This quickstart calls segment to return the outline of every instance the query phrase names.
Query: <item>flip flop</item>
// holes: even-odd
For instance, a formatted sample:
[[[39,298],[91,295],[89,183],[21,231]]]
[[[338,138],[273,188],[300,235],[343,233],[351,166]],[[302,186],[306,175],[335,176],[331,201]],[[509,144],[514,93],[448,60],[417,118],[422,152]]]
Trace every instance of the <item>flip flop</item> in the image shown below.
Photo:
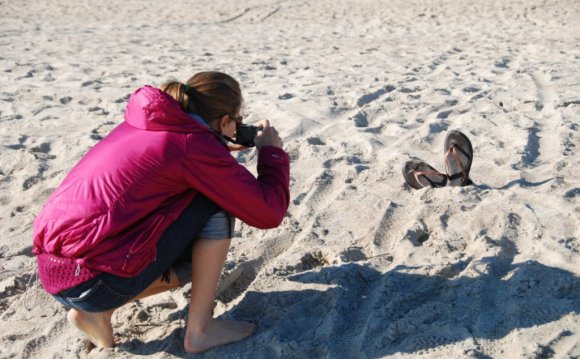
[[[404,163],[402,170],[406,183],[410,185],[412,188],[419,189],[427,187],[436,188],[445,186],[447,182],[447,175],[436,170],[425,162],[418,160],[411,160]]]
[[[454,130],[449,132],[446,137],[444,147],[446,172],[449,179],[449,186],[465,186],[473,183],[469,178],[469,173],[473,159],[473,150],[471,142],[464,134],[459,131]]]

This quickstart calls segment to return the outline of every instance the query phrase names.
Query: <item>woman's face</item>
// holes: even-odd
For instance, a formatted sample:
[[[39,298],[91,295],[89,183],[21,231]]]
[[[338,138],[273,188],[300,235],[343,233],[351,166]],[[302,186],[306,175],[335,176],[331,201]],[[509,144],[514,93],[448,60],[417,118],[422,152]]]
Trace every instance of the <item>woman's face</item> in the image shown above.
[[[228,115],[224,115],[219,122],[219,132],[223,135],[230,138],[234,138],[238,126],[242,124],[243,119],[241,116],[231,117]]]
[[[222,129],[222,134],[230,138],[234,138],[238,125],[236,120],[232,119],[228,117],[228,118],[225,125]]]

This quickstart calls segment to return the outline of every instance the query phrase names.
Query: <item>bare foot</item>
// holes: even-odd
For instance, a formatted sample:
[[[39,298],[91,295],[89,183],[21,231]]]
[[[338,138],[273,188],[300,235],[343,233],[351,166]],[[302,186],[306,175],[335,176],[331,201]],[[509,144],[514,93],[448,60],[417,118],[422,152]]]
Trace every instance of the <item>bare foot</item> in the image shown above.
[[[187,353],[199,353],[210,349],[216,346],[235,342],[243,339],[249,336],[255,331],[256,327],[253,323],[242,321],[211,319],[205,330],[197,330],[187,327],[184,342],[184,347]]]
[[[86,312],[74,309],[71,309],[66,316],[69,322],[75,326],[85,334],[96,347],[114,347],[113,331],[111,323],[111,318],[113,311],[98,313],[94,313]]]

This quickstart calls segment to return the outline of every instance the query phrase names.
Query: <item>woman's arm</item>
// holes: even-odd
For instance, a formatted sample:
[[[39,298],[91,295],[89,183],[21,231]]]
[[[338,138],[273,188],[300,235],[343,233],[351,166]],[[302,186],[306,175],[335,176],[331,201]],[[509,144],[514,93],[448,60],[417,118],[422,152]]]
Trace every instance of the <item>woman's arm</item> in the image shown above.
[[[201,192],[223,209],[249,225],[259,228],[273,228],[278,226],[283,219],[290,202],[289,185],[289,161],[287,153],[280,148],[273,146],[262,146],[258,153],[258,178],[241,165],[229,154],[228,149],[218,142],[211,139],[204,141],[198,139],[188,138],[188,155],[182,160],[183,170],[183,176],[188,186]]]

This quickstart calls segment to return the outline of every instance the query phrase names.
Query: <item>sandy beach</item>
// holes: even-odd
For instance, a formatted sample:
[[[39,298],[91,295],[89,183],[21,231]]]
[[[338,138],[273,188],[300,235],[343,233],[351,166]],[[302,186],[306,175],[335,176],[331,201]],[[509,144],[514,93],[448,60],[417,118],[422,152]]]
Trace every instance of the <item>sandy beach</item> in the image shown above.
[[[580,176],[574,171],[580,167],[580,2],[575,0],[452,1],[352,0],[291,1],[239,0],[155,2],[151,1],[21,0],[0,2],[0,326],[0,358],[540,358],[580,358]],[[208,70],[224,71],[239,80],[244,94],[246,121],[251,124],[266,118],[278,129],[291,159],[291,204],[280,228],[261,231],[238,222],[218,292],[214,315],[254,321],[259,328],[251,338],[197,355],[187,355],[182,348],[188,306],[189,286],[124,306],[112,317],[117,345],[114,349],[97,349],[66,321],[66,310],[39,287],[32,247],[32,222],[46,200],[79,158],[122,121],[128,95],[143,85],[159,86],[168,79],[187,80],[193,73]],[[405,184],[400,168],[408,159],[419,158],[444,172],[444,138],[450,129],[463,131],[473,143],[472,186],[414,189]],[[234,156],[256,174],[257,153],[249,149]]]

